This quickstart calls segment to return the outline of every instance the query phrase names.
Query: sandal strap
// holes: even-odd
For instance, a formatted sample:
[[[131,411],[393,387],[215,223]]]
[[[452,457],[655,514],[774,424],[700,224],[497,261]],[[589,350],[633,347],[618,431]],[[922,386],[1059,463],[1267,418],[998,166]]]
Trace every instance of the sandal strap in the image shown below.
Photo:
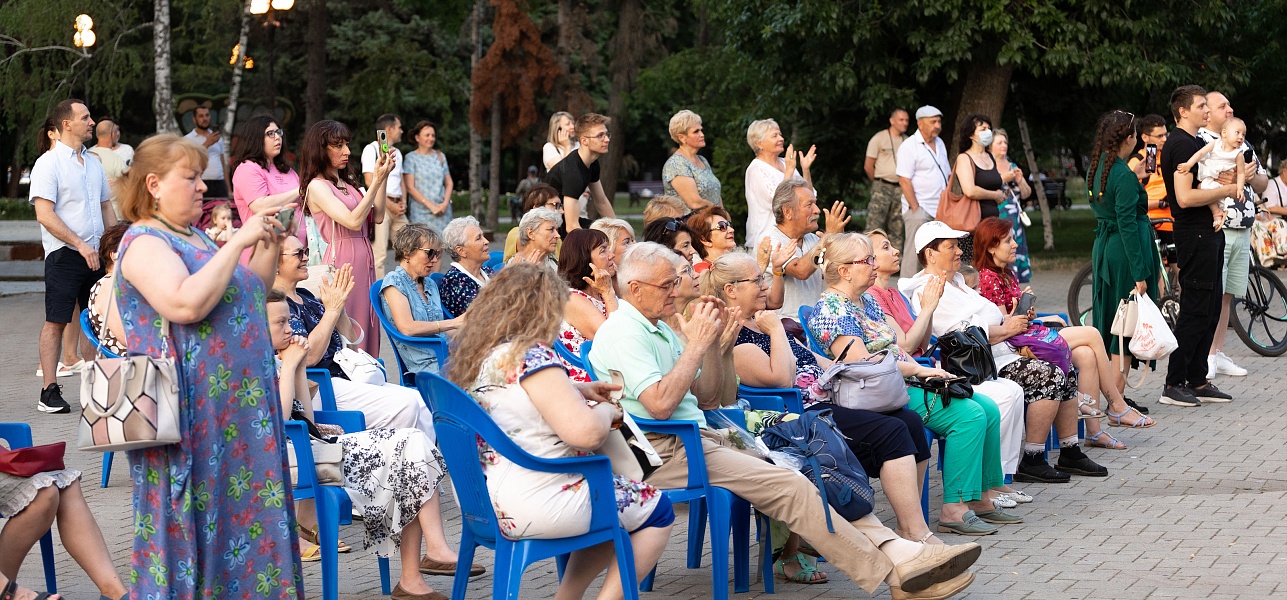
[[[0,593],[0,600],[13,600],[17,591],[17,585],[15,579],[11,578]]]

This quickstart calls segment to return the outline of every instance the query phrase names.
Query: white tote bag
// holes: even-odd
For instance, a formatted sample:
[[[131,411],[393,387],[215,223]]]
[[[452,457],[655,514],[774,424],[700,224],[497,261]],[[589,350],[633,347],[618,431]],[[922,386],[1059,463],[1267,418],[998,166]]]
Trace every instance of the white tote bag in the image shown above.
[[[357,340],[350,341],[340,333],[340,337],[343,343],[340,349],[335,352],[332,357],[333,362],[338,365],[351,382],[375,385],[382,385],[387,382],[387,373],[384,367],[373,357],[362,349],[349,347],[360,343],[364,338],[364,332],[358,324],[349,317],[350,321],[359,334]]]
[[[1178,343],[1160,311],[1147,295],[1133,294],[1138,308],[1138,315],[1136,327],[1128,347],[1132,355],[1141,360],[1159,360],[1167,357],[1178,347]]]

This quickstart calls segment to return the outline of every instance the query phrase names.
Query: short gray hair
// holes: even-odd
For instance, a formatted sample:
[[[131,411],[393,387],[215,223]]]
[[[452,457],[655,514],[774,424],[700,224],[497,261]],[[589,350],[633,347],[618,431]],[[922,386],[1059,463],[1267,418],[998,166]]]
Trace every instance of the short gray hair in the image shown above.
[[[675,142],[680,143],[679,136],[687,134],[692,128],[701,125],[702,121],[701,117],[691,110],[683,109],[672,116],[669,122],[669,134]]]
[[[439,235],[433,228],[424,223],[409,223],[398,231],[391,242],[395,252],[395,260],[400,261],[412,254],[424,245],[430,246],[435,245],[441,246],[441,240]]]
[[[608,252],[615,252],[616,248],[616,235],[623,230],[632,238],[636,237],[632,224],[622,219],[604,217],[595,221],[590,225],[590,229],[601,231],[608,237]]]
[[[753,121],[749,126],[747,132],[747,142],[753,151],[758,153],[759,149],[759,144],[772,129],[778,129],[780,132],[780,127],[773,118]]]
[[[541,226],[541,224],[546,222],[553,223],[556,228],[562,225],[562,216],[556,211],[552,209],[543,207],[532,209],[521,218],[519,225],[519,245],[525,245],[531,242],[531,237],[529,232]]]
[[[617,270],[617,284],[623,291],[630,282],[643,280],[648,277],[659,264],[666,264],[677,270],[684,263],[683,258],[667,247],[654,242],[641,242],[635,244],[626,251]]]
[[[800,200],[796,190],[803,188],[809,188],[808,182],[801,177],[794,175],[783,180],[775,189],[772,201],[772,210],[777,224],[783,224],[785,216],[784,211],[786,207],[792,206]]]
[[[459,260],[460,256],[456,250],[456,247],[464,245],[468,240],[465,239],[466,233],[469,227],[478,227],[481,231],[481,226],[474,216],[470,215],[452,219],[442,231],[443,250],[450,255],[453,260]]]

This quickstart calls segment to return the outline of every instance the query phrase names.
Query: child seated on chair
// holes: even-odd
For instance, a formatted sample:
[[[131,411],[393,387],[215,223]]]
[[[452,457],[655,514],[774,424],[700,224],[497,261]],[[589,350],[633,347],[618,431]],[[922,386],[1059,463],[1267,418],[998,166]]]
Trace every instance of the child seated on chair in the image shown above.
[[[436,592],[425,582],[421,574],[454,575],[458,556],[447,543],[442,525],[439,485],[447,469],[437,449],[426,435],[417,429],[376,429],[348,433],[321,440],[343,445],[343,487],[352,502],[354,512],[362,514],[365,529],[364,548],[375,546],[380,556],[389,556],[397,547],[401,561],[401,576],[391,595],[397,600],[446,600],[446,596]],[[308,339],[294,334],[290,327],[290,312],[284,295],[274,289],[267,297],[267,313],[272,339],[280,363],[280,396],[284,413],[290,413],[293,419],[313,422],[313,411],[307,385],[305,359],[308,352]],[[300,523],[301,561],[317,561],[321,558],[316,527],[317,515],[312,502],[300,502],[297,517]],[[483,573],[483,567],[471,566],[471,576]],[[427,545],[425,557],[420,554],[421,536]],[[341,541],[339,551],[346,552],[351,549]],[[414,513],[408,507],[420,507]]]

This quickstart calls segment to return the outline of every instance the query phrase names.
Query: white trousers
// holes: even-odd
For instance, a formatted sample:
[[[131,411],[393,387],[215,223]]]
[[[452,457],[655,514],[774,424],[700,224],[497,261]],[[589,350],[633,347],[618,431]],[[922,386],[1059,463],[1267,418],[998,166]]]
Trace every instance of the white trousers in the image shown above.
[[[345,379],[332,377],[331,381],[335,391],[337,409],[363,413],[367,429],[390,428],[414,428],[423,432],[436,444],[436,434],[433,428],[432,414],[417,390],[390,383],[375,385],[353,382]],[[323,409],[319,395],[315,394],[312,401],[315,410]]]
[[[1000,453],[1004,475],[1012,475],[1016,472],[1020,460],[1025,430],[1024,410],[1025,406],[1023,389],[1015,381],[999,378],[973,386],[975,391],[993,400],[999,409],[1000,417]]]

